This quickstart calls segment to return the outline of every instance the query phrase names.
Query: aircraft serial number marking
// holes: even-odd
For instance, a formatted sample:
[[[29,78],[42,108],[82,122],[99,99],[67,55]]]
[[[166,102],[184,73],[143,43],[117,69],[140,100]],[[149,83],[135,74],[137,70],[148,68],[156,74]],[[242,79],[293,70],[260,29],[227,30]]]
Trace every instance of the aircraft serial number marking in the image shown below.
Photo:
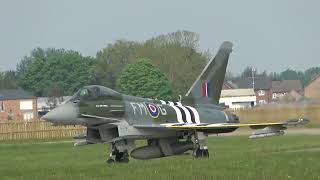
[[[130,104],[133,110],[133,113],[136,114],[140,112],[141,115],[148,115],[149,111],[145,103],[142,103],[130,102]],[[161,114],[162,115],[167,115],[167,110],[159,104],[151,104],[155,107],[153,108],[157,108]],[[159,116],[153,116],[149,114],[149,115],[154,118]],[[155,111],[156,111],[156,109],[152,109]]]

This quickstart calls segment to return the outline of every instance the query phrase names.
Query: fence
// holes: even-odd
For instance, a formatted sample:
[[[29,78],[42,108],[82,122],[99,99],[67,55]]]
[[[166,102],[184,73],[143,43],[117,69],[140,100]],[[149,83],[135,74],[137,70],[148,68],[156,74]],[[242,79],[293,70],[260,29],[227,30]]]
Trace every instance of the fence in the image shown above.
[[[305,117],[311,120],[310,124],[307,126],[315,126],[319,127],[320,125],[320,104],[304,104],[300,105],[274,105],[258,107],[253,108],[249,109],[231,110],[227,110],[233,112],[239,116],[241,122],[276,122],[283,121],[288,119],[299,118]]]
[[[28,139],[42,139],[63,138],[72,137],[80,133],[86,132],[85,131],[85,127],[81,126],[52,126],[52,124],[48,122],[44,121],[34,121],[30,122],[10,122],[0,123],[0,140],[7,140]]]

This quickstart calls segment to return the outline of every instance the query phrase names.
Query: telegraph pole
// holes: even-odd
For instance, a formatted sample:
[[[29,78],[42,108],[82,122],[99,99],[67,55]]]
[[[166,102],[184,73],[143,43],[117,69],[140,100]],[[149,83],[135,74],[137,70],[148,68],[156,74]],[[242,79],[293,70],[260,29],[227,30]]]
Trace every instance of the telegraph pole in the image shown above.
[[[254,90],[255,88],[255,84],[254,75],[256,71],[257,70],[253,67],[251,68],[252,72],[252,86]]]

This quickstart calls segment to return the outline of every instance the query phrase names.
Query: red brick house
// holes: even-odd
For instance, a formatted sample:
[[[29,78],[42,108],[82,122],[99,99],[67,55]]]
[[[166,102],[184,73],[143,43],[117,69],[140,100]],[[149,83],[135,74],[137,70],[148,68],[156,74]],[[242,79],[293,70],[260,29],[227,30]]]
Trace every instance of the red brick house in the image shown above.
[[[304,91],[305,97],[316,100],[320,100],[320,75],[312,79],[310,83],[305,87]]]
[[[10,90],[0,90],[0,122],[4,122],[12,120],[17,121],[28,121],[32,120],[37,119],[37,98],[34,96],[20,89],[14,89]]]
[[[284,102],[288,102],[286,103],[292,102],[296,102],[302,99],[303,97],[300,93],[294,90],[291,91],[280,97],[279,101]]]
[[[281,100],[281,98],[287,94],[288,94],[292,92],[291,96],[292,95],[297,96],[301,97],[302,94],[303,96],[303,88],[300,80],[285,80],[281,81],[272,81],[272,97],[273,101],[277,101]],[[295,95],[294,92],[298,93],[301,95],[299,96],[298,94]]]
[[[254,80],[252,77],[240,79],[237,83],[238,88],[244,89],[248,89],[253,88],[255,92],[256,96],[256,100],[257,104],[263,104],[270,103],[272,100],[272,89],[271,91],[272,85],[272,81],[269,77],[261,76],[257,76],[259,77],[254,77]]]
[[[231,81],[225,81],[223,84],[223,88],[221,89],[225,90],[234,89],[238,89],[238,86],[234,83]]]

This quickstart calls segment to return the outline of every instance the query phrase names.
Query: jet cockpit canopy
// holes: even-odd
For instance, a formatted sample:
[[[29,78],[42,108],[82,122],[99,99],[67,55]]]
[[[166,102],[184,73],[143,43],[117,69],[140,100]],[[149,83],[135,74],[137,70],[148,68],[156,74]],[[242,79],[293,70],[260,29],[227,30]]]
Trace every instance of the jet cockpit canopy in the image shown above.
[[[76,93],[73,96],[70,100],[70,101],[81,100],[81,99],[86,100],[92,100],[96,99],[100,97],[103,97],[115,99],[121,98],[121,94],[119,93],[118,92],[106,87],[98,85],[91,85],[89,86],[85,86],[82,88]]]

